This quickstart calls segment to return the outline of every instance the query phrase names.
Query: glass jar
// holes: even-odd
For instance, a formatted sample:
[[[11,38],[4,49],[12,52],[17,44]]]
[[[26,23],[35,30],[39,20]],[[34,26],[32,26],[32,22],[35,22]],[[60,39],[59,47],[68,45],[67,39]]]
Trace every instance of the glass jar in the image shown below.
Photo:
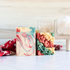
[[[45,32],[54,33],[55,31],[54,20],[52,19],[49,19],[45,20],[39,20],[38,23],[38,31],[41,32]]]
[[[62,36],[66,36],[70,35],[70,19],[66,18],[61,18],[63,19],[59,19],[55,20],[56,32],[57,35]]]

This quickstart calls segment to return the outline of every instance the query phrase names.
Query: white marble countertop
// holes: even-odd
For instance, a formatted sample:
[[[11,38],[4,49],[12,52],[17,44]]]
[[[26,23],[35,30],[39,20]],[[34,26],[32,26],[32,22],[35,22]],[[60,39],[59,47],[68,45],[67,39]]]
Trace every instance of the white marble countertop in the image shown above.
[[[17,57],[19,56],[6,56],[0,57],[0,70],[70,70],[70,52],[62,51],[58,51],[53,55],[48,56],[50,55],[47,56],[31,56],[25,57],[21,56]]]

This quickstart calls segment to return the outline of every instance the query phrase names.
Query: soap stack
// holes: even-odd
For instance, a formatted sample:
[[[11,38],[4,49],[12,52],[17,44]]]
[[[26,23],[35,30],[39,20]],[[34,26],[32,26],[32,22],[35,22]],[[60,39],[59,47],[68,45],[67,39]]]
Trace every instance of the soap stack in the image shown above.
[[[54,34],[55,33],[36,33],[36,45],[37,55],[53,55],[55,53],[54,48],[54,36],[53,38]]]

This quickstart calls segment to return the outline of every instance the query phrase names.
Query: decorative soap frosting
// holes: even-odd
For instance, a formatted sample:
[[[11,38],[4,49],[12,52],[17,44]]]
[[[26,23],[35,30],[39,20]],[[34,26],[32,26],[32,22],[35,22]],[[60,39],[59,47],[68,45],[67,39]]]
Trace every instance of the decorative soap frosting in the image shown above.
[[[51,37],[53,36],[49,33],[36,33],[36,41],[37,51],[37,55],[52,55],[55,53],[54,49],[55,51],[54,44],[54,37]]]

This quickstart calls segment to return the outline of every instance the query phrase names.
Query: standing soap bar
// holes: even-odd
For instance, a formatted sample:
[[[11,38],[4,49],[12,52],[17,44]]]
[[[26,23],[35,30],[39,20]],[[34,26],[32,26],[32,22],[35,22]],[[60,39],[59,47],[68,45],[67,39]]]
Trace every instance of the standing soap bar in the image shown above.
[[[17,27],[16,30],[16,52],[17,56],[35,56],[36,55],[35,42],[35,27],[24,27],[26,28],[22,27]]]
[[[53,55],[55,53],[54,48],[54,37],[50,34],[52,33],[36,33],[36,43],[37,47],[36,45],[37,49],[37,53],[36,51],[37,55]]]

